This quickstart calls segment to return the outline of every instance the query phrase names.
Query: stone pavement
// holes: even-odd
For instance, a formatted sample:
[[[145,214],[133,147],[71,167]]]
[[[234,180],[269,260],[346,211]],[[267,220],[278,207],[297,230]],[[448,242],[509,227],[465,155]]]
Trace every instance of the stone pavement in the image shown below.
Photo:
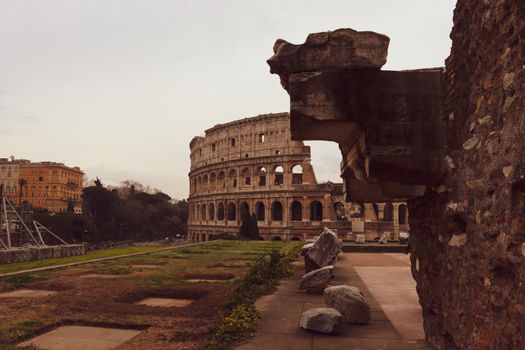
[[[325,307],[324,301],[321,295],[308,294],[297,290],[296,283],[303,273],[302,269],[295,272],[293,276],[281,282],[275,293],[261,298],[257,301],[256,306],[262,316],[255,336],[236,348],[238,350],[321,350],[342,349],[365,350],[416,350],[429,349],[423,341],[414,339],[404,339],[393,325],[374,296],[369,290],[352,265],[347,253],[341,255],[336,266],[333,285],[346,284],[358,287],[368,299],[372,310],[372,319],[370,324],[364,326],[345,324],[343,331],[340,335],[326,335],[305,331],[298,326],[302,311],[312,308]]]

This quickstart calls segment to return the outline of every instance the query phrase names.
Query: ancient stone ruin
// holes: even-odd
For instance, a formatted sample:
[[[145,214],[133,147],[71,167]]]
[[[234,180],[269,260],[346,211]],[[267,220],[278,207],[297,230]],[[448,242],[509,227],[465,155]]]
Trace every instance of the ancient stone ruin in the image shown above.
[[[429,343],[438,349],[525,349],[525,178],[525,98],[525,2],[521,0],[459,0],[454,14],[453,47],[444,69],[423,69],[408,71],[383,71],[389,39],[384,35],[347,29],[309,35],[304,45],[294,45],[278,39],[274,47],[275,54],[268,62],[273,73],[277,73],[290,96],[292,138],[296,140],[329,140],[339,143],[343,159],[342,176],[344,180],[347,200],[368,202],[392,200],[407,200],[410,213],[412,269],[424,315],[424,326]]]
[[[292,141],[290,135],[290,115],[286,113],[274,113],[248,118],[217,125],[205,131],[205,137],[197,136],[190,142],[191,156],[190,182],[188,236],[191,242],[206,241],[214,236],[229,235],[238,235],[246,215],[257,223],[259,234],[264,240],[303,240],[310,239],[320,234],[324,226],[334,229],[345,239],[353,239],[352,234],[365,234],[369,240],[386,234],[393,240],[399,239],[400,233],[408,231],[406,204],[402,202],[354,203],[344,203],[342,184],[317,182],[315,171],[310,162],[311,156],[310,148],[301,141]]]

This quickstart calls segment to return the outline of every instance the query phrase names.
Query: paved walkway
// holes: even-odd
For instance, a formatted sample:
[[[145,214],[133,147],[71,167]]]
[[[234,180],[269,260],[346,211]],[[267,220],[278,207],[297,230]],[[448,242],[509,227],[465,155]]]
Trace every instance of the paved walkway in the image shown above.
[[[424,343],[411,335],[410,339],[405,339],[396,328],[374,296],[367,287],[352,264],[348,254],[342,254],[341,258],[336,264],[334,285],[345,284],[356,286],[365,294],[372,308],[372,319],[370,324],[363,326],[346,324],[342,333],[338,335],[326,335],[308,332],[301,329],[298,325],[302,311],[307,309],[325,306],[322,296],[304,293],[297,290],[296,283],[303,273],[300,269],[291,277],[281,282],[275,293],[261,298],[257,301],[256,306],[261,315],[261,320],[255,337],[237,347],[237,350],[254,350],[258,349],[287,350],[321,350],[342,349],[365,350],[411,350],[428,349]],[[398,285],[390,285],[387,289],[395,289]],[[397,313],[402,314],[403,310],[399,309]]]

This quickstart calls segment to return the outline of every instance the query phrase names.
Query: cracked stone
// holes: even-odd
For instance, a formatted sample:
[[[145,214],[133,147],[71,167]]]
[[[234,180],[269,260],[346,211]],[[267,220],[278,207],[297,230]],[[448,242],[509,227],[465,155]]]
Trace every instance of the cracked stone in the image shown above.
[[[503,171],[504,176],[508,178],[510,175],[513,169],[513,166],[506,166],[502,168],[502,173]]]
[[[507,73],[506,73],[503,78],[503,86],[505,90],[508,90],[510,88],[514,81],[515,73],[511,72]]]
[[[487,115],[487,116],[478,119],[478,123],[481,125],[492,124],[493,122],[493,117],[491,115]]]
[[[480,141],[478,137],[475,136],[464,142],[463,147],[466,150],[470,150],[474,148],[478,145],[479,141]]]
[[[454,247],[460,247],[466,244],[467,240],[467,235],[465,234],[460,234],[458,235],[454,234],[450,240],[448,244],[449,246]]]

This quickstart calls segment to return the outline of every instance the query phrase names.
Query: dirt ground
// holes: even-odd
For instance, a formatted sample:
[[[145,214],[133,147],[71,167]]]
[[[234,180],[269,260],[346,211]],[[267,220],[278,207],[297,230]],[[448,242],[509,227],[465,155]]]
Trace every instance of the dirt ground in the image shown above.
[[[58,291],[52,295],[36,298],[3,298],[0,307],[0,349],[8,349],[22,341],[64,325],[100,326],[143,330],[140,334],[116,349],[201,349],[212,334],[213,327],[217,325],[219,306],[230,292],[236,280],[244,275],[253,259],[264,252],[281,248],[284,243],[266,242],[226,242],[220,241],[193,247],[184,247],[178,250],[84,265],[80,268],[67,268],[44,273],[0,280],[0,293],[20,289],[32,289]],[[134,303],[149,297],[191,299],[196,301],[184,307],[152,307]],[[214,281],[193,283],[188,281],[194,279],[209,279]],[[150,265],[144,268],[137,265]],[[151,264],[158,268],[152,269]],[[91,274],[88,278],[82,277]]]

